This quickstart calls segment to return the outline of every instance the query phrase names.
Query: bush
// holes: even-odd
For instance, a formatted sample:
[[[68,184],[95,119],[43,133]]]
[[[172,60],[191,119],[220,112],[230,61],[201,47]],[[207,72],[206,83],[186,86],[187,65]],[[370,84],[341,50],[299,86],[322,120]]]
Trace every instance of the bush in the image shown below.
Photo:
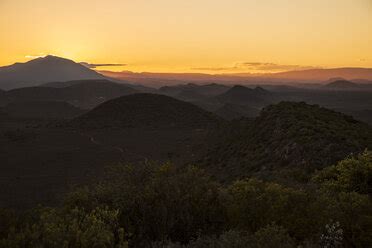
[[[127,165],[115,167],[110,170],[108,178],[91,189],[81,189],[68,197],[67,204],[71,206],[75,205],[90,208],[104,204],[120,210],[120,222],[131,235],[131,246],[145,246],[157,241],[163,242],[169,240],[176,242],[186,243],[191,239],[202,234],[218,233],[225,222],[225,212],[219,198],[220,186],[214,182],[200,170],[195,167],[190,167],[178,170],[170,164],[159,165],[147,163],[140,166],[133,166]]]
[[[13,227],[6,238],[0,240],[0,247],[79,247],[83,248],[100,247],[108,248],[111,247],[124,248],[128,246],[124,238],[124,230],[118,225],[118,211],[105,208],[97,208],[89,212],[79,208],[59,210],[55,209],[45,208],[40,209],[33,213],[34,220],[28,222],[24,222],[19,228]]]
[[[328,167],[318,173],[313,179],[329,190],[343,192],[355,192],[372,196],[372,152],[366,150],[365,152],[355,157],[347,158],[341,161],[336,165]]]

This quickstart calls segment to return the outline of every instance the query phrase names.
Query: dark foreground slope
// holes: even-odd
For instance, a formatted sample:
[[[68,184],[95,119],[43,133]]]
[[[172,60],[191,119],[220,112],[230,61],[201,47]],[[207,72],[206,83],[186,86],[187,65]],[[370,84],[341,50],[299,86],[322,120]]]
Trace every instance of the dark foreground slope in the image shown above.
[[[169,161],[179,165],[184,165],[200,157],[205,151],[207,147],[208,136],[212,129],[207,128],[220,122],[218,117],[195,106],[169,97],[149,94],[137,94],[108,101],[80,118],[55,122],[40,120],[31,120],[16,118],[10,118],[5,113],[0,115],[0,207],[13,207],[17,209],[23,209],[41,204],[54,204],[58,203],[71,186],[85,184],[102,176],[104,168],[121,163],[131,163],[135,164],[148,160]],[[67,123],[77,125],[66,128],[55,123]],[[92,129],[84,129],[75,127],[96,127]],[[115,128],[102,128],[108,126]]]
[[[208,168],[215,172],[217,176],[224,178],[242,177],[254,173],[264,174],[269,171],[278,171],[284,169],[290,169],[299,170],[304,173],[313,171],[335,163],[351,154],[355,154],[372,147],[372,130],[368,125],[355,120],[352,117],[317,106],[303,103],[283,102],[276,105],[271,105],[263,109],[260,115],[251,123],[247,122],[239,126],[240,130],[234,130],[234,135],[227,137],[213,150],[209,154],[203,162]]]
[[[105,102],[94,109],[70,122],[72,126],[87,128],[92,128],[115,127],[121,128],[134,127],[143,127],[182,128],[204,128],[218,125],[220,119],[211,113],[207,112],[192,104],[181,101],[164,95],[148,94],[133,94],[135,95],[124,96]]]

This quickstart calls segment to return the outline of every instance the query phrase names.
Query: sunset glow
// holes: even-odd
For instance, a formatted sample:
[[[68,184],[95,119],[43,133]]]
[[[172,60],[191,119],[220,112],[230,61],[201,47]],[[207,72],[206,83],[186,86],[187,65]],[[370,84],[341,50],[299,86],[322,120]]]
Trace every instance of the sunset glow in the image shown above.
[[[313,0],[309,1],[279,0],[190,0],[186,1],[174,0],[66,0],[62,1],[40,0],[0,0],[0,66],[26,61],[49,54],[69,58],[75,61],[96,64],[112,64],[108,66],[100,66],[95,69],[116,71],[191,72],[221,73],[240,72],[271,72],[320,67],[372,67],[372,0]]]

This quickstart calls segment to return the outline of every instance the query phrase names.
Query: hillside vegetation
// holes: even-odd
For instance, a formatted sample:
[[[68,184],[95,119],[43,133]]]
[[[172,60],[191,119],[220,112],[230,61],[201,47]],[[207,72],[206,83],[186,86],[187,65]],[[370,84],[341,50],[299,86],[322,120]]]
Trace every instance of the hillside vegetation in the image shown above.
[[[282,102],[281,103],[264,108],[258,117],[251,123],[244,125],[236,135],[228,135],[214,148],[210,152],[203,162],[207,167],[223,178],[227,177],[232,178],[251,174],[286,168],[292,168],[305,172],[311,172],[332,164],[351,154],[355,154],[372,147],[372,131],[371,127],[346,115],[314,105],[309,105],[304,103]]]

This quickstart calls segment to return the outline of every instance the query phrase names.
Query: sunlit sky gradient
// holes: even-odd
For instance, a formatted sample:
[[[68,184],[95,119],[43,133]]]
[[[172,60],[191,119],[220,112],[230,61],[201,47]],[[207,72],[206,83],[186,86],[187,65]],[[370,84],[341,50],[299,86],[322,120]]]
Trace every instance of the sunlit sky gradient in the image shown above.
[[[23,0],[0,0],[0,66],[29,60],[34,56],[51,54],[72,59],[79,62],[86,62],[98,64],[119,63],[128,65],[98,69],[167,72],[204,72],[215,73],[260,71],[264,72],[317,67],[372,67],[372,0],[175,0]]]

